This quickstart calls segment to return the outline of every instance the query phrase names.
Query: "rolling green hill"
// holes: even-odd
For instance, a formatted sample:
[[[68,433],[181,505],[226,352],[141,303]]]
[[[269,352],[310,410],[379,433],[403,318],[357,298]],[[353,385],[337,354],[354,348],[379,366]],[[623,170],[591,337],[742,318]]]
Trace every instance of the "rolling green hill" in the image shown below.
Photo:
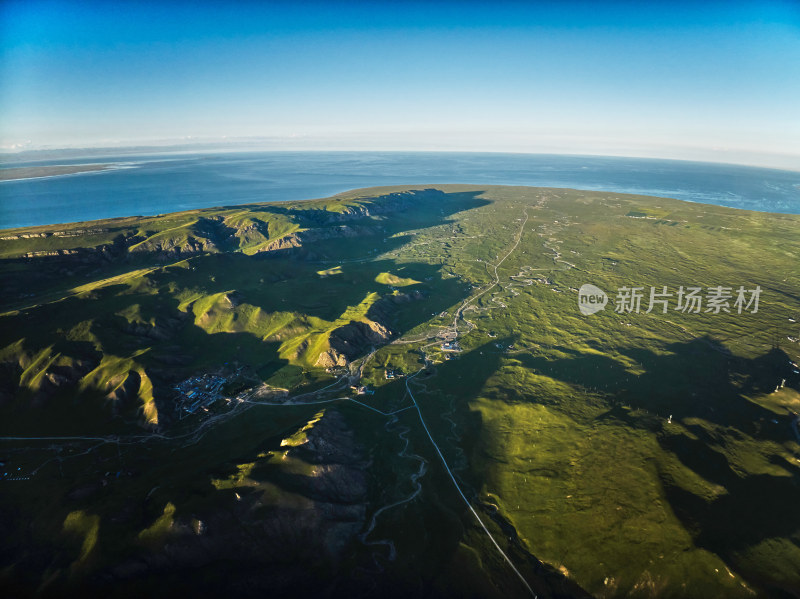
[[[800,270],[800,216],[741,211],[659,198],[575,190],[447,185],[358,190],[323,200],[217,208],[0,232],[0,514],[0,586],[18,595],[83,593],[124,597],[180,585],[190,592],[289,595],[317,593],[450,596],[629,597],[800,597]],[[678,289],[730,287],[726,310],[677,311]],[[587,316],[579,311],[579,288],[591,283],[609,294],[606,309]],[[642,289],[641,310],[615,312],[622,287]],[[760,290],[758,310],[734,304],[738,288]],[[671,294],[666,312],[649,295],[666,287]]]

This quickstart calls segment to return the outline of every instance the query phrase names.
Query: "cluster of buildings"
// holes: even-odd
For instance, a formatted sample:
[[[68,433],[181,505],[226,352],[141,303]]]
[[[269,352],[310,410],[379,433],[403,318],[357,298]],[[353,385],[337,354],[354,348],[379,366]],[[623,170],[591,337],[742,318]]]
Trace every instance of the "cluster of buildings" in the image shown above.
[[[463,350],[455,339],[454,341],[443,342],[440,346],[440,349],[444,351],[459,352]]]
[[[199,410],[207,411],[210,406],[223,397],[222,388],[228,381],[226,377],[210,374],[192,377],[178,384],[174,389],[179,395],[176,404],[182,417],[186,414],[190,415]]]

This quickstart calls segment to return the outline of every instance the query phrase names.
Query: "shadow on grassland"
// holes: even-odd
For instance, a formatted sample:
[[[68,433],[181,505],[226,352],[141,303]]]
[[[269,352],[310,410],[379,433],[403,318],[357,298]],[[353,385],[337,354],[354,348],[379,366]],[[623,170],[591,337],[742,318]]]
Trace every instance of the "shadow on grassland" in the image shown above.
[[[622,352],[638,366],[636,374],[619,362],[603,355],[574,353],[572,358],[553,360],[522,356],[518,358],[529,368],[553,378],[603,394],[612,405],[600,419],[617,420],[624,426],[645,428],[655,433],[661,446],[710,485],[716,485],[723,491],[704,498],[680,486],[668,471],[660,472],[666,496],[697,545],[719,555],[747,580],[771,591],[797,592],[800,587],[800,574],[782,573],[773,580],[765,579],[763,563],[753,567],[743,553],[765,541],[776,538],[795,546],[795,561],[800,552],[800,475],[797,464],[776,452],[776,448],[793,441],[790,413],[781,417],[749,400],[745,395],[771,392],[785,379],[786,385],[800,390],[800,377],[792,372],[788,355],[776,347],[753,359],[737,357],[713,339],[699,338],[688,342],[669,344],[662,355],[635,347]],[[759,464],[765,450],[773,452],[766,460],[774,473],[748,474],[741,466],[749,462],[758,471],[768,466]],[[683,429],[668,426],[666,420],[670,415]]]
[[[480,395],[488,379],[496,373],[502,362],[502,355],[495,350],[495,342],[507,345],[514,339],[495,339],[469,351],[456,354],[454,358],[436,365],[434,374],[429,377],[420,376],[416,380],[430,388],[430,392],[414,391],[430,431],[443,453],[463,491],[513,562],[540,597],[589,597],[586,592],[558,571],[540,561],[525,547],[513,525],[492,506],[482,502],[476,490],[484,488],[486,481],[484,472],[470,463],[470,459],[484,442],[485,431],[481,413],[468,407]],[[464,526],[459,535],[451,539],[448,555],[452,555],[451,574],[458,577],[456,557],[458,542],[463,541],[480,548],[481,559],[492,564],[494,569],[492,579],[505,596],[524,596],[524,588],[480,528],[460,497],[423,431],[414,436],[416,450],[424,453],[431,463],[431,477],[436,479],[436,498],[431,498],[429,504],[447,506],[447,510],[457,510]],[[428,524],[428,534],[445,524],[446,518],[432,518]],[[469,537],[465,537],[466,530],[470,531]],[[496,572],[503,572],[503,576],[497,576]]]
[[[130,361],[133,372],[138,366],[154,374],[156,405],[163,409],[171,383],[197,370],[232,361],[247,364],[266,379],[288,362],[277,354],[283,338],[269,338],[275,312],[297,331],[309,327],[309,319],[320,318],[331,321],[344,317],[350,307],[369,302],[367,315],[383,318],[396,336],[425,321],[430,311],[444,309],[466,293],[456,279],[443,279],[440,266],[419,262],[397,263],[393,260],[372,261],[376,247],[383,252],[397,249],[413,236],[410,232],[442,224],[455,212],[486,205],[477,192],[448,194],[432,190],[411,195],[411,207],[401,212],[387,212],[392,218],[377,221],[361,213],[347,222],[368,222],[377,235],[338,239],[322,236],[271,260],[236,252],[193,255],[190,260],[141,274],[124,283],[106,285],[88,293],[32,307],[3,316],[2,343],[5,347],[20,343],[7,367],[0,368],[0,401],[7,409],[9,426],[19,415],[11,412],[46,406],[58,395],[68,396],[70,401],[58,423],[80,422],[83,429],[101,430],[101,421],[91,415],[109,391],[105,382],[98,389],[77,383],[107,357]],[[64,265],[72,265],[68,256],[46,256],[25,261],[26,269],[58,286]],[[387,271],[421,282],[413,287],[425,301],[403,304],[404,294],[396,295],[376,278]],[[32,393],[26,392],[23,365],[41,353],[44,366]],[[120,263],[114,255],[108,264],[85,266],[96,270],[92,276],[101,281],[109,274],[118,274]],[[327,267],[309,260],[311,256],[343,263],[340,275],[322,277],[319,272]],[[161,256],[155,253],[135,257],[129,269],[135,270],[146,264],[162,264]],[[49,368],[61,368],[58,363],[47,364],[50,357],[72,364],[65,376]],[[362,343],[347,356],[352,359],[364,354],[370,345]],[[75,408],[87,390],[90,397],[83,411]],[[305,216],[305,221],[323,218],[324,210]],[[32,426],[43,423],[36,413],[29,419]],[[84,329],[77,335],[97,341],[75,341],[77,329]],[[125,402],[117,402],[117,413],[125,411]],[[373,292],[387,298],[374,303]],[[135,395],[134,383],[124,395]],[[343,215],[330,215],[338,224]],[[216,239],[226,230],[212,232]],[[200,225],[217,226],[210,220]]]

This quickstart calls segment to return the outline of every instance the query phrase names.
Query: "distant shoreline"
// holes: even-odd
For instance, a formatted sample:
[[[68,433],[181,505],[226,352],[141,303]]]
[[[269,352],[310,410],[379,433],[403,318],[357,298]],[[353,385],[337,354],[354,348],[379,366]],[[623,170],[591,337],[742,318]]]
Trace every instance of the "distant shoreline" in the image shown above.
[[[115,166],[111,164],[84,164],[82,165],[56,165],[50,166],[18,167],[4,168],[0,169],[0,181],[12,181],[50,177],[108,170],[112,169]]]

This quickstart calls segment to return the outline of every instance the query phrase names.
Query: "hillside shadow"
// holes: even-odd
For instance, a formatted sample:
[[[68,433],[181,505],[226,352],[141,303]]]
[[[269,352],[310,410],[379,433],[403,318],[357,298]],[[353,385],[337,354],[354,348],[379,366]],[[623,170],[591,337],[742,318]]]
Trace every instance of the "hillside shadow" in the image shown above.
[[[332,321],[345,317],[349,309],[365,302],[366,316],[391,330],[392,336],[400,335],[457,302],[468,290],[454,278],[443,279],[440,266],[418,261],[400,263],[393,259],[374,260],[375,251],[392,252],[403,246],[416,232],[447,222],[451,214],[489,204],[475,192],[447,194],[434,189],[405,194],[393,194],[369,207],[371,213],[335,214],[329,224],[324,210],[272,207],[253,207],[253,211],[287,212],[308,223],[321,221],[323,226],[367,222],[380,237],[321,238],[309,241],[285,254],[284,259],[264,260],[262,256],[231,252],[201,254],[172,266],[162,266],[162,255],[143,253],[126,265],[115,252],[104,252],[99,263],[83,264],[84,256],[42,256],[18,261],[37,278],[57,284],[65,267],[87,270],[94,281],[148,265],[159,265],[126,283],[111,283],[87,293],[35,306],[4,317],[3,340],[7,346],[21,339],[21,351],[33,354],[52,345],[52,352],[86,362],[82,375],[98,366],[104,355],[133,360],[146,369],[156,387],[156,406],[166,411],[172,383],[202,369],[233,360],[250,366],[266,379],[288,363],[277,354],[284,337],[268,338],[271,314],[298,321],[293,330],[302,330],[311,319]],[[215,239],[222,250],[232,230],[219,221],[201,218],[193,230]],[[220,305],[211,306],[209,320],[219,319],[220,326],[198,327],[192,303],[220,293]],[[20,369],[0,369],[0,392],[10,396],[19,385]],[[396,289],[375,280],[381,273],[392,273],[418,282]],[[311,261],[323,257],[341,266],[340,273],[330,277],[319,273],[331,267]],[[370,344],[362,343],[347,356],[354,360],[370,350]],[[261,319],[257,327],[251,327],[247,318]],[[92,393],[101,399],[105,390],[95,388]],[[76,336],[97,340],[78,342]],[[394,201],[406,202],[402,211]]]
[[[341,316],[348,307],[358,305],[369,293],[390,291],[390,286],[377,283],[374,279],[383,272],[403,272],[403,276],[420,281],[419,285],[406,289],[399,289],[399,293],[419,289],[441,298],[432,308],[443,309],[464,293],[456,280],[441,278],[441,266],[418,262],[398,262],[392,259],[375,260],[376,252],[387,254],[399,249],[413,238],[412,230],[417,231],[443,224],[455,213],[487,205],[488,201],[479,198],[480,192],[454,193],[446,194],[434,189],[408,195],[413,199],[412,207],[404,211],[385,212],[392,218],[375,221],[365,216],[348,217],[315,209],[306,210],[273,206],[253,209],[299,217],[311,224],[332,216],[333,221],[322,224],[331,225],[373,223],[374,234],[365,236],[324,238],[302,242],[302,246],[251,255],[235,252],[194,256],[188,269],[167,268],[148,275],[155,285],[173,284],[197,290],[205,295],[234,291],[241,294],[240,300],[268,312],[292,310],[332,321]],[[391,209],[393,204],[370,206],[371,214],[384,214],[380,209]],[[320,273],[338,265],[342,274],[327,276]],[[436,294],[431,293],[430,282],[435,280]]]
[[[413,297],[426,299],[431,306],[430,312],[445,310],[465,294],[465,286],[456,279],[442,279],[441,267],[422,263],[399,263],[393,259],[373,260],[357,264],[342,264],[339,273],[331,275],[322,274],[327,266],[300,260],[265,260],[237,253],[200,256],[192,260],[190,268],[164,270],[146,276],[157,287],[176,286],[191,290],[199,297],[220,294],[235,294],[231,299],[237,304],[248,304],[266,313],[293,312],[329,321],[337,320],[350,308],[364,302],[370,294],[377,293],[386,301],[381,305],[388,309],[390,305],[407,306]],[[406,287],[395,287],[377,282],[375,277],[386,272],[397,273],[420,282]],[[381,319],[380,307],[376,306],[372,311],[376,319]],[[417,326],[421,321],[409,323],[407,328]]]
[[[417,377],[422,386],[411,384],[422,411],[428,428],[442,451],[463,492],[478,509],[482,519],[493,522],[507,541],[511,558],[540,597],[590,597],[580,586],[552,567],[544,563],[528,550],[512,523],[492,505],[483,502],[477,490],[485,488],[488,482],[487,471],[472,463],[483,450],[486,432],[481,412],[470,407],[485,388],[487,380],[496,373],[502,363],[503,355],[496,351],[495,343],[511,344],[514,338],[499,338],[474,348],[469,351],[452,354],[453,358],[436,364],[430,377]],[[415,438],[415,451],[424,453],[438,473],[439,495],[448,497],[447,507],[458,510],[463,523],[474,523],[474,518],[467,509],[449,477],[443,472],[438,457],[424,433],[420,430]],[[524,589],[509,570],[500,588],[506,588],[511,595]],[[444,525],[443,520],[440,524],[428,523],[428,535],[434,534],[431,527]],[[487,541],[485,551],[495,553],[495,548]],[[458,546],[454,545],[450,549],[454,558]],[[446,395],[440,395],[437,389],[446,389]],[[485,534],[478,529],[477,533],[481,538]],[[428,385],[434,390],[426,392]]]
[[[447,221],[449,217],[457,212],[487,205],[489,201],[479,197],[481,191],[446,193],[434,188],[367,198],[353,206],[354,212],[335,213],[316,208],[303,208],[301,201],[288,207],[277,204],[265,206],[249,205],[228,208],[243,208],[255,214],[266,213],[289,216],[293,222],[311,230],[301,247],[292,247],[254,254],[252,259],[287,258],[295,262],[342,260],[364,257],[366,247],[388,251],[396,249],[411,238],[404,231],[428,228]],[[120,233],[112,242],[96,247],[80,247],[52,254],[0,259],[0,279],[6,292],[0,302],[5,307],[14,308],[49,299],[51,293],[66,294],[73,287],[92,283],[142,267],[160,267],[183,260],[215,255],[196,248],[186,252],[177,246],[162,250],[128,252],[128,248],[143,237],[126,237]],[[197,222],[191,228],[195,242],[208,241],[224,254],[233,254],[238,246],[233,229],[217,219],[213,209],[200,212]],[[386,242],[376,240],[378,235],[386,235]],[[339,239],[345,233],[355,237]],[[109,228],[114,229],[113,222],[109,221]],[[387,238],[393,235],[400,235],[392,240]],[[353,229],[349,233],[341,229]]]
[[[303,226],[310,226],[315,227],[342,223],[359,216],[378,215],[405,209],[421,203],[436,204],[437,206],[455,201],[465,202],[474,201],[481,192],[471,192],[449,193],[433,188],[427,188],[385,194],[372,198],[366,197],[356,199],[351,206],[344,207],[344,212],[334,212],[321,208],[305,208],[302,202],[293,202],[288,205],[275,204],[267,206],[252,206],[252,211],[288,216]],[[483,199],[476,205],[482,205],[488,203]],[[464,206],[468,208],[477,206]]]
[[[665,419],[671,414],[678,418],[702,418],[722,426],[735,426],[746,432],[754,432],[756,422],[776,417],[772,412],[748,400],[746,394],[772,392],[784,378],[788,387],[800,388],[800,376],[793,374],[789,356],[781,350],[774,348],[756,358],[748,359],[733,356],[727,349],[708,337],[700,337],[684,343],[673,343],[664,347],[664,354],[638,348],[619,350],[633,366],[629,366],[608,356],[560,348],[569,358],[551,360],[521,354],[516,357],[528,368],[592,392],[604,394],[613,405],[605,417],[610,418],[621,414],[621,408],[646,411],[651,417]],[[760,428],[759,432],[777,440],[770,431]],[[650,417],[637,420],[642,425],[649,423]]]
[[[617,420],[629,427],[645,428],[653,432],[662,447],[703,480],[725,490],[711,499],[701,497],[684,489],[666,472],[661,473],[661,481],[672,509],[693,536],[696,544],[718,555],[746,578],[757,584],[774,584],[753,578],[747,563],[740,559],[743,551],[769,539],[780,538],[800,548],[800,513],[796,508],[800,503],[800,471],[797,464],[774,453],[767,462],[775,468],[775,474],[754,474],[741,471],[741,464],[748,460],[746,451],[758,452],[754,443],[768,441],[776,448],[794,440],[790,413],[781,416],[749,400],[745,395],[771,393],[784,379],[786,386],[800,391],[800,375],[793,373],[788,355],[776,347],[752,359],[734,356],[727,348],[710,338],[699,338],[688,342],[667,345],[663,354],[632,347],[621,352],[634,363],[636,372],[610,357],[562,350],[574,357],[556,360],[517,356],[527,367],[564,382],[606,395],[612,404],[600,420]],[[666,428],[668,417],[681,424],[685,432]]]

